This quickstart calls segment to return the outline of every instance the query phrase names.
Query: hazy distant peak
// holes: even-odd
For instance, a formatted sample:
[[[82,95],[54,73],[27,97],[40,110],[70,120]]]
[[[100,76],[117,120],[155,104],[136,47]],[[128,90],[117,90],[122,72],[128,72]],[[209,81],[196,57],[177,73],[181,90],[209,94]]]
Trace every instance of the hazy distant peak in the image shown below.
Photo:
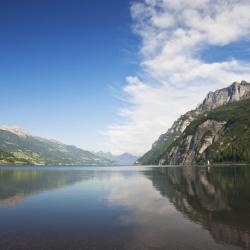
[[[134,164],[134,163],[139,157],[140,156],[136,156],[129,153],[124,153],[120,155],[115,155],[110,152],[106,152],[100,151],[96,153],[98,156],[103,157],[110,160],[115,162],[116,164],[121,165],[130,165]]]
[[[16,125],[10,126],[5,125],[1,125],[0,128],[2,130],[4,130],[15,134],[21,136],[26,136],[30,135],[26,130]]]

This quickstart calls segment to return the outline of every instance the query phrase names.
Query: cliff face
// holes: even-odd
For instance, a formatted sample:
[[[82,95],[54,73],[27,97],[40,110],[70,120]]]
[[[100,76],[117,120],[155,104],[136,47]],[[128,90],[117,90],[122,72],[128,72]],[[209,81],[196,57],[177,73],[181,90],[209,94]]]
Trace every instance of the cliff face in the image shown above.
[[[229,117],[226,117],[225,120],[218,119],[212,120],[208,118],[209,113],[221,107],[227,106],[234,103],[237,103],[243,100],[248,100],[250,96],[250,83],[243,81],[240,83],[235,82],[227,88],[208,93],[208,94],[200,106],[195,110],[190,111],[179,118],[165,134],[161,135],[157,141],[153,144],[152,149],[139,159],[136,163],[140,165],[157,164],[189,164],[198,163],[201,161],[209,160],[207,153],[208,148],[222,139],[228,127]],[[186,135],[186,131],[191,125],[196,123],[201,117],[203,122],[190,134]],[[231,115],[230,119],[235,117]],[[230,109],[226,112],[230,113]]]
[[[208,120],[203,123],[199,125],[194,135],[189,135],[185,137],[181,140],[177,146],[173,146],[168,154],[165,155],[161,160],[160,164],[191,164],[199,161],[199,157],[202,155],[205,159],[207,155],[203,155],[206,150],[210,146],[215,142],[219,141],[222,136],[223,136],[225,128],[225,122],[218,122],[214,120]]]
[[[203,102],[198,108],[198,111],[202,113],[203,112],[212,110],[226,104],[236,102],[234,101],[239,101],[245,97],[250,93],[250,84],[245,81],[240,82],[242,83],[235,82],[230,86],[227,88],[221,89],[214,92],[209,92]]]
[[[152,149],[149,151],[143,156],[138,160],[137,159],[136,164],[143,165],[149,165],[151,164],[156,165],[160,164],[162,157],[170,145],[178,139],[182,134],[185,130],[188,125],[192,122],[197,115],[196,111],[192,111],[188,112],[179,118],[165,134],[161,135],[157,141],[152,145]]]

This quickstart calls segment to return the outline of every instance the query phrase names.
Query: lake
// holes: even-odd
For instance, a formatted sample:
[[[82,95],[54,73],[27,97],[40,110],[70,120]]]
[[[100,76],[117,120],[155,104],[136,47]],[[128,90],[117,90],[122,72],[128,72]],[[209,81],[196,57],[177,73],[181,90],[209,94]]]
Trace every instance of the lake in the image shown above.
[[[0,249],[82,249],[91,250],[98,249],[102,250],[167,249],[250,249],[250,166],[221,166],[208,168],[190,167],[132,167],[23,167],[19,168],[5,167],[0,168]]]

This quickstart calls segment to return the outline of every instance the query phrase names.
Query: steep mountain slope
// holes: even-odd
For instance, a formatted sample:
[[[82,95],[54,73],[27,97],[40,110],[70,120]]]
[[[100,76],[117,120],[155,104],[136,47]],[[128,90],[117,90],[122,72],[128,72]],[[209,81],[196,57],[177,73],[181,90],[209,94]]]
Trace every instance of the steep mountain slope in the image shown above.
[[[106,153],[101,151],[96,153],[96,155],[97,155],[104,158],[111,160],[114,164],[123,165],[133,165],[134,163],[139,157],[128,153],[126,153],[119,155],[113,155],[112,153],[108,152]]]
[[[90,164],[97,165],[110,164],[110,161],[101,157],[95,155],[87,151],[78,148],[74,146],[66,145],[59,142],[38,137],[30,135],[22,129],[10,127],[0,127],[0,165],[22,165],[20,164],[29,165],[27,164],[35,165],[45,165],[49,164],[68,165],[83,165]]]
[[[240,83],[235,82],[227,88],[215,91],[208,94],[201,105],[195,110],[188,112],[177,120],[169,130],[158,139],[153,145],[152,149],[135,163],[140,165],[155,164],[190,164],[203,162],[208,160],[216,162],[249,162],[250,156],[247,148],[242,149],[241,145],[245,145],[244,137],[248,136],[248,132],[242,129],[249,126],[250,122],[247,118],[250,114],[248,107],[249,104],[250,84],[244,81]],[[234,149],[227,149],[223,146],[224,140],[228,140],[237,134],[237,144],[238,150]],[[217,157],[215,151],[221,152],[223,148],[223,153],[228,155],[224,158]],[[239,153],[240,149],[242,152],[240,157],[232,155]]]

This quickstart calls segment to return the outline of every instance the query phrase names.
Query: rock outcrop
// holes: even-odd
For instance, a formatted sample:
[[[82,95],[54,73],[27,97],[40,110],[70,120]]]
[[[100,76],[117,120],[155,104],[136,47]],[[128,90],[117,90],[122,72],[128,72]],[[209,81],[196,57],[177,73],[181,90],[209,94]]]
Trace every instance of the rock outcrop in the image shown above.
[[[20,127],[15,125],[13,126],[1,125],[0,128],[0,130],[4,130],[10,132],[19,136],[28,136],[30,135],[25,129],[21,128]]]
[[[152,145],[152,149],[139,159],[137,160],[136,164],[140,165],[159,164],[187,164],[195,163],[199,159],[206,159],[206,152],[207,148],[217,141],[221,137],[220,133],[222,132],[227,121],[207,121],[204,118],[204,124],[200,125],[194,135],[189,135],[184,139],[180,140],[191,123],[195,122],[200,116],[206,116],[206,113],[228,104],[233,103],[250,98],[250,83],[243,81],[241,83],[235,82],[228,87],[208,93],[201,105],[196,109],[188,112],[179,118],[165,134],[161,135],[157,141]],[[220,127],[219,131],[216,130]]]
[[[185,137],[179,142],[177,146],[172,147],[169,153],[168,153],[162,158],[160,163],[164,165],[165,164],[179,164],[183,165],[198,162],[201,157],[206,161],[206,155],[204,154],[209,146],[216,142],[223,136],[226,122],[219,122],[212,120],[208,120],[203,123],[199,125],[194,135],[189,135]]]
[[[237,101],[239,101],[245,97],[250,93],[250,84],[245,81],[240,82],[242,83],[235,82],[230,86],[227,88],[221,89],[214,92],[209,92],[206,97],[202,103],[198,108],[198,111],[201,112],[209,111],[217,108],[223,105]]]

